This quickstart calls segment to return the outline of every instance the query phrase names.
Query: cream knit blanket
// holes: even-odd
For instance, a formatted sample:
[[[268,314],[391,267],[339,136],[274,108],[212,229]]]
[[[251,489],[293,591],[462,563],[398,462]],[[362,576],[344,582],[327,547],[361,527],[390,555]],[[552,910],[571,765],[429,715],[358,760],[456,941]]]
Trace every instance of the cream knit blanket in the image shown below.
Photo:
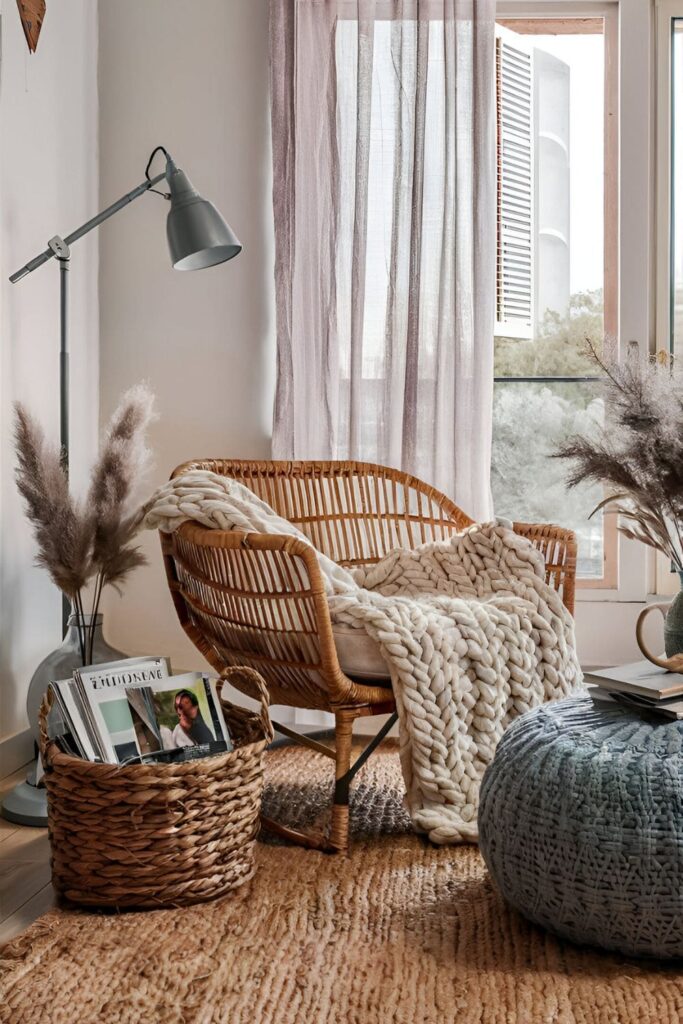
[[[476,841],[479,787],[484,772],[505,729],[515,717],[545,701],[563,698],[581,686],[582,677],[575,650],[573,621],[557,592],[545,582],[543,556],[526,540],[502,525],[474,525],[442,542],[428,543],[412,551],[394,550],[373,566],[349,572],[319,553],[333,621],[361,627],[377,642],[389,667],[400,721],[400,754],[407,791],[407,805],[415,828],[439,844]],[[214,528],[296,535],[309,543],[308,538],[240,483],[203,471],[192,471],[168,483],[153,496],[144,522],[148,528],[170,532],[189,519]]]

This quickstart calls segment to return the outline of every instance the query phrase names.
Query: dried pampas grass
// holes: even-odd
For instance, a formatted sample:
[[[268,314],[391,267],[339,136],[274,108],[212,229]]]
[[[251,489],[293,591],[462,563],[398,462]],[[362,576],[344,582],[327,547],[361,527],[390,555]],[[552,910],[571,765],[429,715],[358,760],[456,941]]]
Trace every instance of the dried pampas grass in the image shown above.
[[[14,440],[17,459],[16,481],[38,544],[37,564],[45,568],[53,581],[71,601],[79,624],[79,633],[84,664],[91,660],[95,621],[104,587],[110,585],[120,588],[132,570],[145,563],[145,558],[134,540],[141,524],[143,509],[135,500],[135,492],[149,469],[150,454],[146,444],[146,433],[154,414],[154,396],[145,385],[138,385],[125,393],[104,433],[98,457],[92,469],[89,489],[84,501],[79,501],[70,494],[67,472],[57,447],[47,444],[42,428],[20,403],[16,403]],[[83,603],[83,590],[94,580],[91,627],[86,630]]]
[[[102,590],[108,584],[119,590],[127,577],[134,569],[145,564],[146,559],[137,545],[132,542],[141,524],[141,509],[131,505],[131,495],[136,484],[145,477],[149,467],[150,453],[146,445],[146,431],[153,417],[154,397],[146,387],[139,385],[126,392],[105,431],[100,455],[91,472],[91,482],[85,506],[92,511],[95,523],[92,558],[97,570],[94,605],[98,609]]]
[[[595,509],[620,516],[619,531],[630,539],[635,539],[661,552],[683,572],[683,375],[668,354],[661,352],[656,359],[641,354],[636,343],[631,343],[623,361],[601,358],[592,344],[587,341],[592,357],[604,374],[605,425],[595,440],[580,436],[569,437],[553,455],[570,461],[569,487],[585,481],[603,482],[611,492]]]
[[[94,532],[94,521],[70,495],[67,478],[60,460],[59,449],[47,443],[42,428],[34,417],[17,403],[15,421],[14,440],[17,456],[16,483],[25,503],[27,516],[33,527],[38,546],[37,564],[45,568],[56,585],[72,599],[85,586],[92,575],[91,549]]]

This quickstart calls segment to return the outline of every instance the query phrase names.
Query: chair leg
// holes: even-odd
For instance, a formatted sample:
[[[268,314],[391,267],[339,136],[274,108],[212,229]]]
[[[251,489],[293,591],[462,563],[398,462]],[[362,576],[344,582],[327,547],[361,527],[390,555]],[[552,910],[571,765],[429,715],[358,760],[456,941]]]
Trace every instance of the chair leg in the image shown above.
[[[336,768],[335,775],[336,779],[330,826],[330,845],[338,852],[347,853],[349,844],[349,802],[351,755],[353,736],[353,725],[356,715],[348,710],[335,712],[335,732]]]
[[[331,853],[347,853],[349,846],[349,800],[351,784],[355,776],[386,736],[399,717],[394,711],[376,735],[370,740],[352,765],[351,759],[353,736],[353,724],[359,712],[349,709],[335,711],[335,749],[275,723],[276,730],[317,751],[335,759],[335,786],[328,834],[305,834],[261,816],[261,823],[264,828],[303,846]]]

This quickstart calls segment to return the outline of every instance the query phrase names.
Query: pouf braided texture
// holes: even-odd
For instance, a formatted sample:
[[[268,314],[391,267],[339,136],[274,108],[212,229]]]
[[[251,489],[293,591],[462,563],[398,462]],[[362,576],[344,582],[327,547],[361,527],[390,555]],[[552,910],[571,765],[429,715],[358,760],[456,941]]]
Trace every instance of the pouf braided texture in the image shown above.
[[[664,958],[683,957],[683,722],[638,713],[611,703],[597,707],[588,696],[543,705],[519,718],[506,732],[482,781],[479,812],[480,848],[488,868],[502,895],[525,916],[556,934],[582,944],[594,945],[631,955]]]

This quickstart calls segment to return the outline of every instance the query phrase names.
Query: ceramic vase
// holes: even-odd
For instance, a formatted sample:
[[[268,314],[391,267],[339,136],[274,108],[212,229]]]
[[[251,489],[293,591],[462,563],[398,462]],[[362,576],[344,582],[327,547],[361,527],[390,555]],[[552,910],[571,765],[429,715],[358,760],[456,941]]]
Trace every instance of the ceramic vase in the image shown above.
[[[677,654],[683,653],[683,572],[678,573],[681,588],[668,607],[664,623],[664,638],[665,650],[667,657],[672,657]]]

